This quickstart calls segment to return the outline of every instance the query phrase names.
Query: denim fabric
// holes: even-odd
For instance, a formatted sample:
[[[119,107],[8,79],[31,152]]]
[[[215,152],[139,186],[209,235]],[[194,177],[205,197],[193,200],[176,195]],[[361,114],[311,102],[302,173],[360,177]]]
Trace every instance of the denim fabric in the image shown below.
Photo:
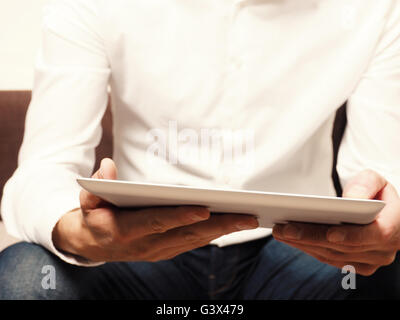
[[[171,260],[153,263],[145,262],[119,262],[109,263],[96,267],[81,267],[67,264],[39,245],[22,242],[9,247],[0,253],[0,299],[176,299],[180,300],[191,299],[216,299],[220,300],[241,299],[316,299],[399,298],[399,258],[393,265],[379,269],[372,277],[356,276],[356,290],[343,290],[341,283],[344,276],[339,269],[322,263],[300,251],[277,241],[270,237],[225,247],[210,245],[185,253]],[[54,267],[56,289],[44,289],[41,282],[46,275],[42,270],[46,264]]]

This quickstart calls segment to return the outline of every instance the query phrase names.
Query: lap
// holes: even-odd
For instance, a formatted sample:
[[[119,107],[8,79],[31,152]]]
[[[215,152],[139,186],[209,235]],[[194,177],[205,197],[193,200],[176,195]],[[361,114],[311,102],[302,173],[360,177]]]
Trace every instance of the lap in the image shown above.
[[[371,276],[354,275],[354,288],[344,288],[342,283],[349,274],[335,267],[325,264],[297,249],[272,239],[262,248],[257,260],[244,284],[243,299],[305,299],[309,300],[346,299],[350,300],[365,299],[400,299],[400,253],[395,260],[391,265],[379,269]]]
[[[339,269],[322,263],[298,250],[276,241],[271,238],[220,248],[213,246],[207,246],[181,255],[171,260],[153,263],[145,262],[123,262],[107,263],[97,267],[83,267],[67,264],[41,246],[23,242],[13,245],[0,253],[0,299],[174,299],[178,300],[191,299],[334,299],[357,298],[399,298],[399,258],[391,266],[379,269],[377,273],[370,277],[356,276],[356,290],[344,290],[341,283],[344,276]],[[45,276],[42,272],[44,266],[54,266],[56,289],[43,288],[43,280]]]
[[[118,262],[108,263],[95,267],[84,267],[67,264],[41,246],[25,242],[21,242],[5,249],[0,255],[0,299],[130,299],[198,299],[202,298],[197,290],[193,290],[194,286],[191,279],[180,272],[177,261],[171,260],[154,263],[142,262]],[[41,272],[46,265],[54,268],[55,278],[55,289],[47,286],[43,287],[43,280],[46,275]]]
[[[292,299],[343,299],[349,294],[346,290],[342,289],[341,283],[343,275],[339,269],[322,263],[310,256],[294,248],[275,240],[271,239],[262,249],[244,286],[243,293],[243,299],[281,299],[285,300]]]

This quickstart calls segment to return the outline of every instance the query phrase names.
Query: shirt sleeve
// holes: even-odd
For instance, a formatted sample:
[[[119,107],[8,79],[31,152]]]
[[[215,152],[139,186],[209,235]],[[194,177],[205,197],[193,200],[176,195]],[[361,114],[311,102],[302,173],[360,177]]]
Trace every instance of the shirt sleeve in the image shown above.
[[[76,177],[89,176],[92,172],[95,160],[95,147],[99,144],[102,132],[101,121],[106,109],[108,96],[107,92],[110,70],[101,33],[99,18],[95,5],[88,1],[54,1],[45,8],[43,17],[42,34],[42,43],[35,67],[35,78],[32,99],[26,115],[24,139],[19,152],[17,169],[5,186],[1,206],[1,213],[8,232],[12,235],[25,241],[37,243],[42,245],[65,261],[76,265],[99,265],[84,259],[58,251],[52,241],[52,231],[60,217],[69,211],[80,207],[79,196],[80,188],[76,181]]]
[[[400,5],[399,1],[393,1],[393,5],[387,18],[386,24],[369,66],[349,100],[347,107],[348,123],[338,155],[337,170],[343,187],[349,179],[360,171],[368,168],[377,172],[387,179],[400,193],[400,66]]]

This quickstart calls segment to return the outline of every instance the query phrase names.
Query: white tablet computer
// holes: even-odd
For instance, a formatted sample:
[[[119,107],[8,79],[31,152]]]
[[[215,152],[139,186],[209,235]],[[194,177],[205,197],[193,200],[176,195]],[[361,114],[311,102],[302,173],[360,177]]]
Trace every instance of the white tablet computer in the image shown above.
[[[290,221],[329,224],[351,223],[356,224],[367,224],[372,222],[385,204],[383,201],[373,200],[363,200],[333,197],[253,191],[207,188],[172,185],[133,182],[114,180],[103,180],[88,178],[81,178],[76,180],[86,190],[119,207],[144,207],[190,205],[196,205],[208,207],[211,212],[220,213],[230,213],[249,214],[257,216],[261,227],[271,227],[277,223],[286,223]]]

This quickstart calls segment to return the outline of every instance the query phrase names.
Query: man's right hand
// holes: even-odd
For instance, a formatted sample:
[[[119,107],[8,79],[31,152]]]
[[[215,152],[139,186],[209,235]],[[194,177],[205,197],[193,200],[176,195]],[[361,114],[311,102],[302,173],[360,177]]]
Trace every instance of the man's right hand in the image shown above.
[[[86,258],[94,262],[106,261],[152,261],[167,260],[187,251],[207,245],[211,241],[223,235],[242,230],[258,228],[258,222],[254,217],[236,214],[211,215],[207,208],[195,206],[161,207],[156,207],[133,210],[118,208],[83,189],[80,194],[81,208],[66,213],[58,222],[53,231],[53,242],[58,249]],[[94,174],[92,178],[116,180],[117,176],[116,166],[111,159],[105,158],[101,163],[99,170]]]

